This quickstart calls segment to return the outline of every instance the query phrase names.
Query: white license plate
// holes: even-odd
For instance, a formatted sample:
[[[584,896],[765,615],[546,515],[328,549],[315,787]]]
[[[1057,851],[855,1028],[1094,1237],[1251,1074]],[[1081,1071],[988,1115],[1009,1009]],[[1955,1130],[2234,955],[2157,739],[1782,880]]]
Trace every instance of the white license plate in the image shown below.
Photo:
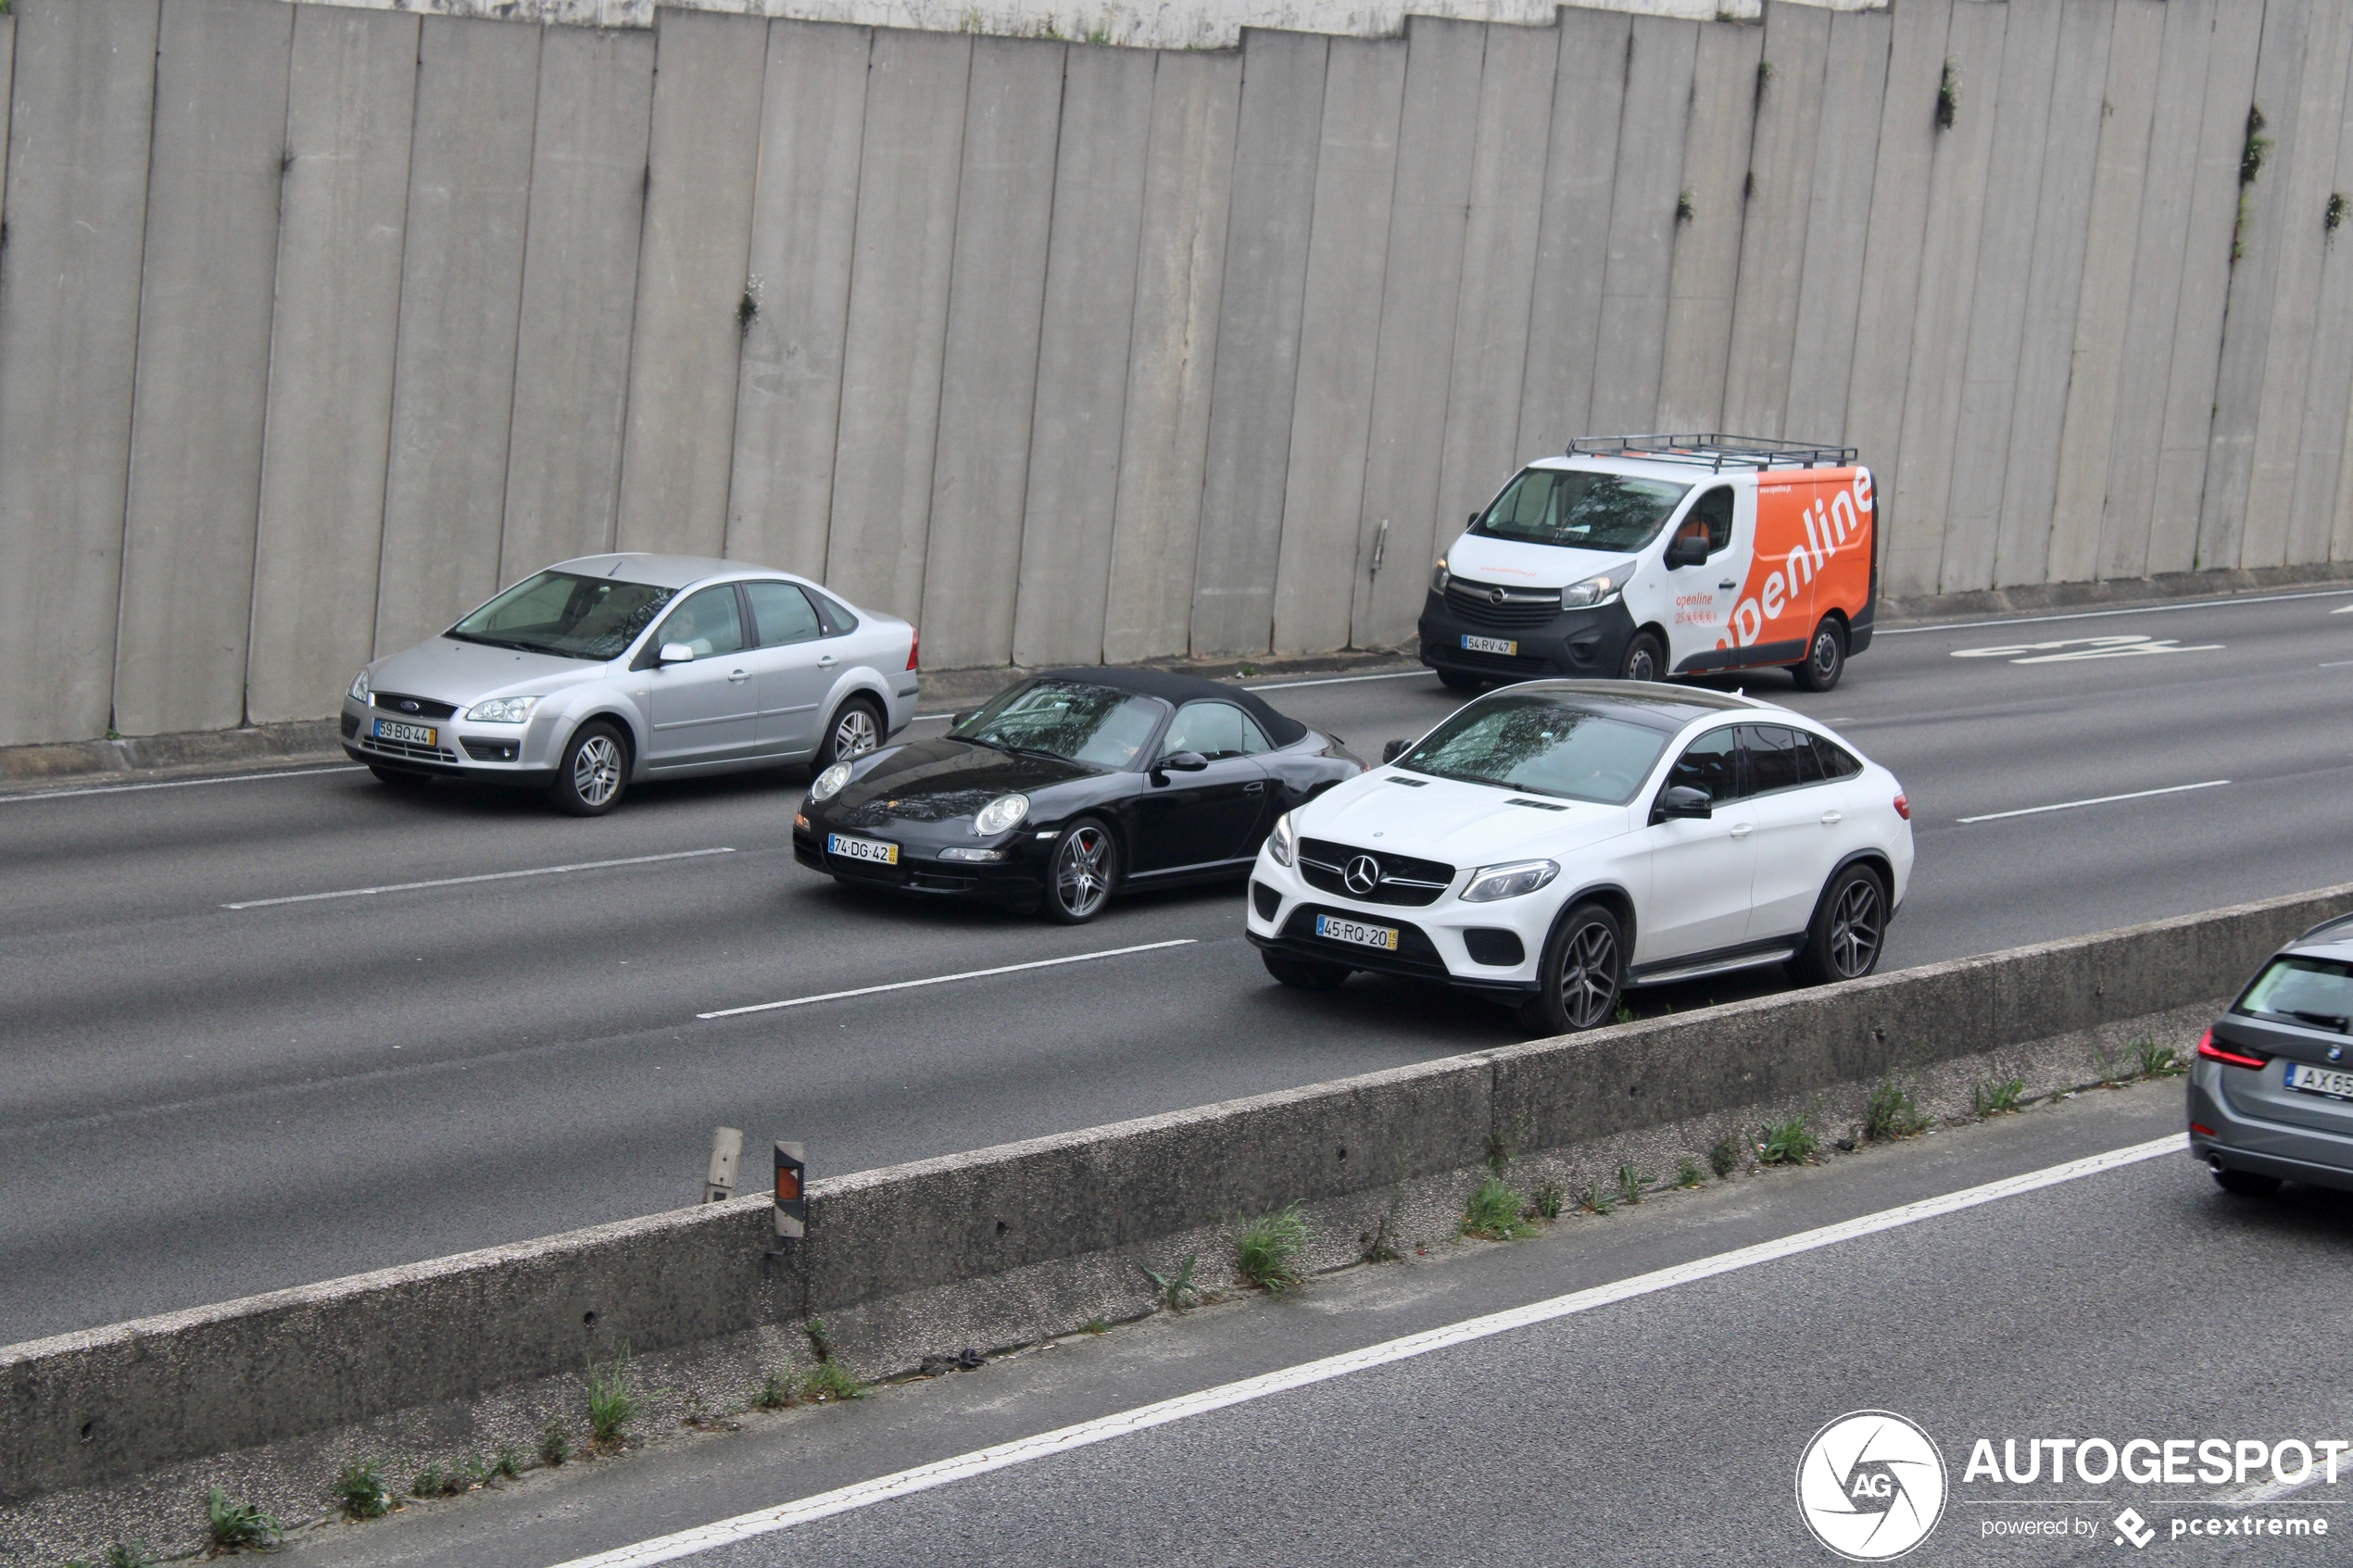
[[[1382,927],[1320,914],[1315,919],[1315,934],[1320,937],[1378,948],[1393,952],[1398,951],[1400,932],[1395,928]]]
[[[433,727],[378,719],[373,721],[372,733],[375,738],[429,746],[436,746],[437,730]]]
[[[2329,1097],[2353,1099],[2353,1071],[2324,1069],[2302,1063],[2289,1063],[2286,1069],[2285,1083],[2289,1087]]]
[[[1464,650],[1508,656],[1516,654],[1516,641],[1465,634],[1461,638],[1461,646]]]
[[[887,865],[898,865],[900,847],[893,843],[831,834],[827,839],[828,853],[846,859]]]

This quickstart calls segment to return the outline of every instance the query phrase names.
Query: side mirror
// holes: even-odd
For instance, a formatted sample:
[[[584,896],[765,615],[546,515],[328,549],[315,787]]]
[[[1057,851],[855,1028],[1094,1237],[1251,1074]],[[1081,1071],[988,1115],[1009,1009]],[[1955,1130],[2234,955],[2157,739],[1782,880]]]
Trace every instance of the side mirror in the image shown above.
[[[1468,515],[1466,526],[1476,527],[1482,513],[1474,511]]]
[[[1674,785],[1664,791],[1659,801],[1657,815],[1662,820],[1680,818],[1707,819],[1712,817],[1712,800],[1705,791],[1691,785]]]
[[[696,656],[691,646],[685,643],[666,643],[660,648],[659,662],[663,665],[694,661]]]
[[[1410,742],[1403,739],[1392,739],[1385,742],[1381,755],[1381,761],[1384,766],[1393,762],[1409,748]]]
[[[1679,537],[1670,544],[1666,555],[1664,563],[1671,569],[1705,564],[1710,553],[1709,543],[1705,538]]]
[[[1203,771],[1209,766],[1207,759],[1200,753],[1189,751],[1169,754],[1161,758],[1154,766],[1154,771],[1173,771],[1192,772]]]

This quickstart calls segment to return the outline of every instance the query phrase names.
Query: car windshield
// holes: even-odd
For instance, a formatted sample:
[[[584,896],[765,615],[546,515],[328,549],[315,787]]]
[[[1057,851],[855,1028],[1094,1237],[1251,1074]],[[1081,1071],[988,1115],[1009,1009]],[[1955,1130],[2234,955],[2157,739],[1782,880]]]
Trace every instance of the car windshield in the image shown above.
[[[676,592],[672,588],[546,570],[509,589],[453,626],[447,634],[459,639],[585,659],[606,660],[622,655]]]
[[[1501,694],[1474,703],[1455,714],[1397,761],[1400,767],[1432,775],[1529,793],[1612,805],[1625,805],[1638,791],[1670,737],[1657,730],[1539,696]]]
[[[2233,1010],[2331,1030],[2342,1034],[2353,1033],[2353,966],[2335,960],[2307,957],[2284,957],[2275,959],[2252,983]]]
[[[1691,486],[1671,482],[1589,470],[1530,468],[1516,476],[1472,527],[1473,533],[1527,543],[1611,552],[1631,552],[1648,544]]]
[[[1129,767],[1152,735],[1166,707],[1157,699],[1102,686],[1042,679],[1001,694],[949,732],[951,738],[1000,749],[1035,753],[1106,769]]]

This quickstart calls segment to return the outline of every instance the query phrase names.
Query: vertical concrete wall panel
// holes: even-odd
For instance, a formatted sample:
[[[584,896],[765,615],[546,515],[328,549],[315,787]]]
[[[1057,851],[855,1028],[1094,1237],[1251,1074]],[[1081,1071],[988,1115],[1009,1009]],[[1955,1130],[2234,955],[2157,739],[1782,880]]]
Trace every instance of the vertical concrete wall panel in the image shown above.
[[[1736,286],[1741,265],[1763,30],[1752,25],[1718,23],[1702,27],[1696,54],[1694,86],[1679,204],[1689,203],[1690,217],[1677,222],[1655,429],[1682,431],[1721,429]]]
[[[2010,8],[2004,32],[1997,100],[1982,80],[1974,109],[1994,119],[1991,155],[1974,241],[1977,270],[1969,282],[1969,307],[1941,561],[1933,582],[1948,592],[1991,586],[2002,520],[2000,515],[2043,182],[2053,84],[2063,8],[2058,0]]]
[[[1593,433],[1613,434],[1655,428],[1677,229],[1677,213],[1692,106],[1700,24],[1642,16],[1633,21],[1612,199],[1589,426]]]
[[[825,577],[853,600],[912,618],[922,608],[926,549],[972,42],[959,35],[879,31],[874,36],[843,370],[843,384]]]
[[[1836,12],[1831,18],[1820,90],[1823,97],[1813,162],[1782,433],[1793,440],[1840,440],[1845,431],[1850,374],[1857,351],[1857,325],[1873,202],[1872,188],[1890,59],[1893,17],[1882,12]]]
[[[2097,575],[2100,523],[2116,428],[2128,309],[2133,296],[2134,247],[2145,186],[2154,107],[2166,23],[2166,0],[2118,0],[2105,74],[2105,112],[2099,122],[2082,270],[2068,368],[2045,568],[2049,581],[2086,581]]]
[[[1892,532],[1906,525],[1894,512],[1894,480],[1900,466],[1905,405],[1920,281],[1931,172],[1942,136],[1934,118],[1955,0],[1908,0],[1894,16],[1874,163],[1854,351],[1844,405],[1844,441],[1859,449],[1859,460],[1873,469],[1878,482],[1880,532],[1877,543],[1884,571]]]
[[[555,560],[610,549],[615,538],[636,272],[640,257],[655,44],[646,32],[552,28],[544,34],[526,232],[514,392],[498,579],[510,583]]]
[[[261,455],[293,11],[280,0],[166,0],[161,12],[121,591],[114,696],[115,727],[132,735],[233,726],[242,720]]]
[[[2239,175],[2260,39],[2268,24],[2265,0],[2220,0],[2206,53],[2207,82],[2198,131],[2196,163],[2184,230],[2181,290],[2172,325],[2171,346],[2145,571],[2166,573],[2226,563],[2207,559],[2199,548],[2199,522],[2219,397],[2218,375],[2232,270],[2232,246],[2241,191]]]
[[[540,33],[493,21],[427,17],[422,25],[402,285],[376,631],[378,654],[393,652],[434,632],[492,594],[497,586],[535,122]]]
[[[966,106],[942,368],[937,446],[933,468],[921,623],[927,659],[944,667],[1004,664],[1012,656],[1049,237],[1052,219],[1056,146],[1063,99],[1064,49],[1058,44],[975,39]]]
[[[1762,56],[1755,76],[1755,125],[1733,307],[1722,428],[1773,439],[1784,435],[1809,222],[1813,178],[1824,108],[1826,65],[1834,14],[1813,6],[1777,3],[1768,7]],[[1837,217],[1850,221],[1868,213],[1859,206]],[[1850,83],[1841,81],[1831,91],[1851,97]]]
[[[1353,562],[1361,516],[1406,63],[1403,41],[1335,39],[1330,50],[1315,192],[1274,612],[1274,647],[1284,650],[1321,650],[1349,643],[1353,574],[1334,565]]]
[[[1542,190],[1559,40],[1553,31],[1490,23],[1484,58],[1462,273],[1456,307],[1434,544],[1442,548],[1469,510],[1483,507],[1512,471],[1529,336],[1541,208],[1530,194]]]
[[[1884,590],[1897,595],[1935,592],[1942,565],[1981,258],[1980,246],[1993,146],[2001,119],[2001,70],[2007,5],[1982,0],[1954,0],[1947,50],[1959,102],[1953,127],[1939,133],[1930,174],[1923,254],[1904,399],[1900,457],[1891,488],[1894,500],[1881,579]]]
[[[108,727],[125,511],[158,12],[157,0],[46,0],[19,6],[10,102],[6,252],[0,254],[0,661],[11,673],[0,707],[0,745],[82,738]]]
[[[1436,543],[1447,397],[1478,121],[1460,108],[1478,95],[1486,36],[1481,24],[1416,17],[1410,23],[1395,195],[1392,202],[1352,614],[1351,646],[1389,646],[1410,636],[1421,608]]]
[[[1263,651],[1271,640],[1274,574],[1278,561],[1328,47],[1324,37],[1254,30],[1246,33],[1230,204],[1190,627],[1192,653]]]
[[[755,309],[740,332],[740,366],[725,548],[730,556],[813,576],[823,571],[825,557],[872,34],[868,29],[779,19],[770,24],[757,180],[750,231],[747,286],[755,289]]]
[[[1031,666],[1101,660],[1119,474],[1156,55],[1102,46],[1072,47],[1064,78],[1063,125],[1057,158],[1021,558],[1013,655],[1016,663]]]
[[[265,422],[246,699],[248,717],[258,722],[327,715],[358,669],[372,656],[421,20],[410,15],[296,5],[275,273],[276,301]]]
[[[664,7],[656,12],[656,56],[643,233],[633,332],[617,537],[621,548],[718,555],[724,546],[752,209],[759,152],[768,24],[757,19]]]
[[[1529,353],[1523,371],[1516,459],[1521,462],[1562,449],[1567,440],[1588,433],[1610,230],[1610,218],[1631,37],[1631,19],[1624,14],[1565,7],[1559,11],[1559,45],[1530,311]]]
[[[2348,417],[2353,417],[2353,248],[2344,243],[2342,226],[2334,236],[2323,232],[2324,263],[2316,315],[2308,401],[2302,415],[2303,434],[2290,525],[2290,558],[2300,561],[2341,558],[2338,546],[2340,509],[2353,504],[2353,492],[2343,483]],[[2353,177],[2353,79],[2340,106],[2335,156],[2339,180]]]
[[[1181,654],[1188,646],[1227,232],[1241,68],[1239,54],[1163,53],[1155,73],[1127,385],[1102,653],[1112,663]]]

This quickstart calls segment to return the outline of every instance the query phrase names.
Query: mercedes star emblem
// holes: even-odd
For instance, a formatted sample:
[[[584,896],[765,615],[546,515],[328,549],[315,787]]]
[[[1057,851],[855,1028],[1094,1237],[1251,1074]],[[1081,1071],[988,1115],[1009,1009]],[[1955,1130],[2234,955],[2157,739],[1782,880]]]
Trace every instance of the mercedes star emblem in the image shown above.
[[[1350,892],[1359,897],[1368,897],[1378,885],[1379,879],[1378,864],[1371,856],[1360,854],[1348,862],[1343,873],[1343,883]]]

